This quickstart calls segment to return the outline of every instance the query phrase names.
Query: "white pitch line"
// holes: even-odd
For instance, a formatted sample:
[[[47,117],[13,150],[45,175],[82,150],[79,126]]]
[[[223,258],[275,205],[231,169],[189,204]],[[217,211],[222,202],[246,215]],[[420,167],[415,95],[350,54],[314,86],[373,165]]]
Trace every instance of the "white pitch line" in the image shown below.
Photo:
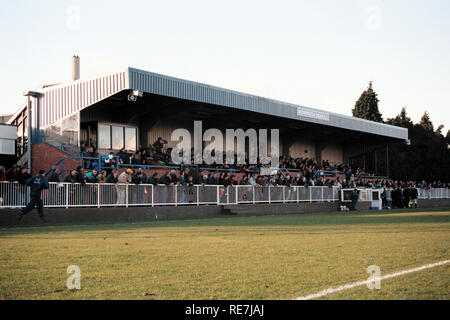
[[[366,280],[340,286],[336,288],[331,288],[321,291],[317,293],[301,297],[296,298],[293,300],[309,300],[322,297],[332,293],[341,291],[368,284],[368,283],[372,283],[375,281],[379,281],[391,278],[400,276],[406,274],[419,271],[426,269],[444,265],[450,262],[450,260],[446,260],[431,264],[429,264],[416,268],[405,270],[390,274],[380,277],[373,277]]]

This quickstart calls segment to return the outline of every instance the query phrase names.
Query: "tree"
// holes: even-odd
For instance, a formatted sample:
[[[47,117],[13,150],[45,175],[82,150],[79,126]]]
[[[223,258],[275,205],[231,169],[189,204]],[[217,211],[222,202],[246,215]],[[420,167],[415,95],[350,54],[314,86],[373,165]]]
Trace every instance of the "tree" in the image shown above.
[[[410,117],[408,117],[406,111],[406,107],[403,107],[401,110],[400,114],[398,115],[394,118],[388,118],[386,122],[388,124],[395,125],[393,126],[398,126],[406,128],[410,128],[414,125],[413,124]]]
[[[423,127],[425,130],[430,131],[434,131],[434,128],[429,116],[426,110],[420,121],[419,125]]]
[[[441,136],[442,134],[442,130],[444,127],[444,125],[439,125],[435,132],[437,134],[435,135]]]
[[[372,87],[372,82],[370,82],[368,88],[361,94],[360,98],[356,101],[355,106],[352,110],[352,116],[364,119],[379,122],[383,121],[381,113],[379,112],[378,105],[379,100],[375,92]]]
[[[448,169],[450,166],[450,153],[449,144],[450,132],[445,138],[441,133],[444,126],[439,126],[437,130],[433,132],[433,125],[428,113],[426,112],[419,123],[413,124],[407,116],[405,108],[403,108],[401,113],[394,118],[387,120],[387,123],[394,125],[408,128],[408,134],[412,144],[409,146],[402,142],[395,143],[389,146],[390,156],[390,174],[391,178],[403,180],[450,181],[450,172]]]

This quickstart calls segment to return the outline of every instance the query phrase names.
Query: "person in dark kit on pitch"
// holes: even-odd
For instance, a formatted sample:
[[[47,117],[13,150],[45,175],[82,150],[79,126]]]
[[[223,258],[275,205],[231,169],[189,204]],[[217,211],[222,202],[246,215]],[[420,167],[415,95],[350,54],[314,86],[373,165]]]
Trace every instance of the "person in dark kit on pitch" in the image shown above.
[[[40,218],[40,221],[43,223],[48,221],[44,218],[43,205],[41,198],[41,191],[49,188],[49,184],[47,180],[43,175],[45,171],[44,170],[40,170],[38,175],[30,178],[25,181],[26,185],[30,186],[31,200],[25,208],[18,212],[19,218],[19,222],[25,214],[37,207]]]
[[[409,186],[405,186],[405,188],[403,190],[403,205],[405,208],[409,208],[410,206],[410,192],[411,190]]]
[[[418,191],[415,185],[413,185],[410,191],[411,203],[411,207],[417,208]]]
[[[357,189],[355,188],[352,193],[352,200],[353,208],[356,212],[358,209],[358,203],[359,193]]]

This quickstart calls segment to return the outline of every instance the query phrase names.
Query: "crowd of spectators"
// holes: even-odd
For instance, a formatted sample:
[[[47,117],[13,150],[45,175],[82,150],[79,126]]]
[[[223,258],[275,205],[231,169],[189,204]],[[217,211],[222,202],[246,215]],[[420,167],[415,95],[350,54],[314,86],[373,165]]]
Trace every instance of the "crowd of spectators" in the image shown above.
[[[88,183],[123,183],[163,185],[220,185],[227,186],[242,185],[265,186],[323,186],[343,188],[351,188],[364,187],[368,188],[403,189],[412,187],[421,188],[433,188],[448,187],[448,184],[439,181],[429,182],[396,181],[388,179],[377,179],[370,174],[366,174],[364,168],[354,168],[347,163],[334,164],[325,159],[319,163],[313,158],[291,157],[281,156],[279,160],[279,170],[271,173],[271,175],[261,174],[263,166],[259,164],[255,165],[233,165],[225,164],[217,165],[187,166],[180,169],[169,169],[162,171],[153,172],[148,176],[144,169],[146,165],[155,164],[149,160],[162,159],[168,160],[169,151],[163,152],[163,147],[167,142],[159,137],[152,146],[151,150],[142,149],[132,153],[123,148],[118,152],[100,156],[94,146],[81,143],[80,151],[83,158],[82,165],[66,173],[59,172],[55,165],[46,175],[49,182]],[[22,183],[31,176],[29,170],[16,165],[7,170],[0,165],[0,181],[15,181]],[[125,167],[126,169],[119,173],[119,167]],[[248,163],[248,157],[245,153],[246,163]],[[171,164],[169,161],[163,164]]]

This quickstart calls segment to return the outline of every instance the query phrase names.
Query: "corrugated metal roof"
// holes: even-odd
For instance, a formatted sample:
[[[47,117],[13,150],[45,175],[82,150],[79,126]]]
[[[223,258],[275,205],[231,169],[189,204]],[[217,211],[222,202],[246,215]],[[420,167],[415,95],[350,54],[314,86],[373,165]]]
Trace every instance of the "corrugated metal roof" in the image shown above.
[[[130,88],[134,90],[138,90],[149,93],[189,100],[244,110],[293,119],[351,130],[358,131],[401,139],[408,139],[408,129],[389,125],[376,122],[330,112],[302,106],[230,90],[195,82],[180,79],[133,68],[129,68],[129,74]]]
[[[74,81],[41,89],[41,96],[39,100],[40,115],[39,123],[42,128],[54,123],[59,120],[82,110],[123,90],[138,90],[148,93],[211,104],[224,107],[232,108],[314,123],[373,134],[401,139],[408,139],[408,130],[403,128],[343,115],[275,100],[195,82],[167,76],[133,68],[127,69],[93,78]],[[37,119],[33,119],[34,124]]]

